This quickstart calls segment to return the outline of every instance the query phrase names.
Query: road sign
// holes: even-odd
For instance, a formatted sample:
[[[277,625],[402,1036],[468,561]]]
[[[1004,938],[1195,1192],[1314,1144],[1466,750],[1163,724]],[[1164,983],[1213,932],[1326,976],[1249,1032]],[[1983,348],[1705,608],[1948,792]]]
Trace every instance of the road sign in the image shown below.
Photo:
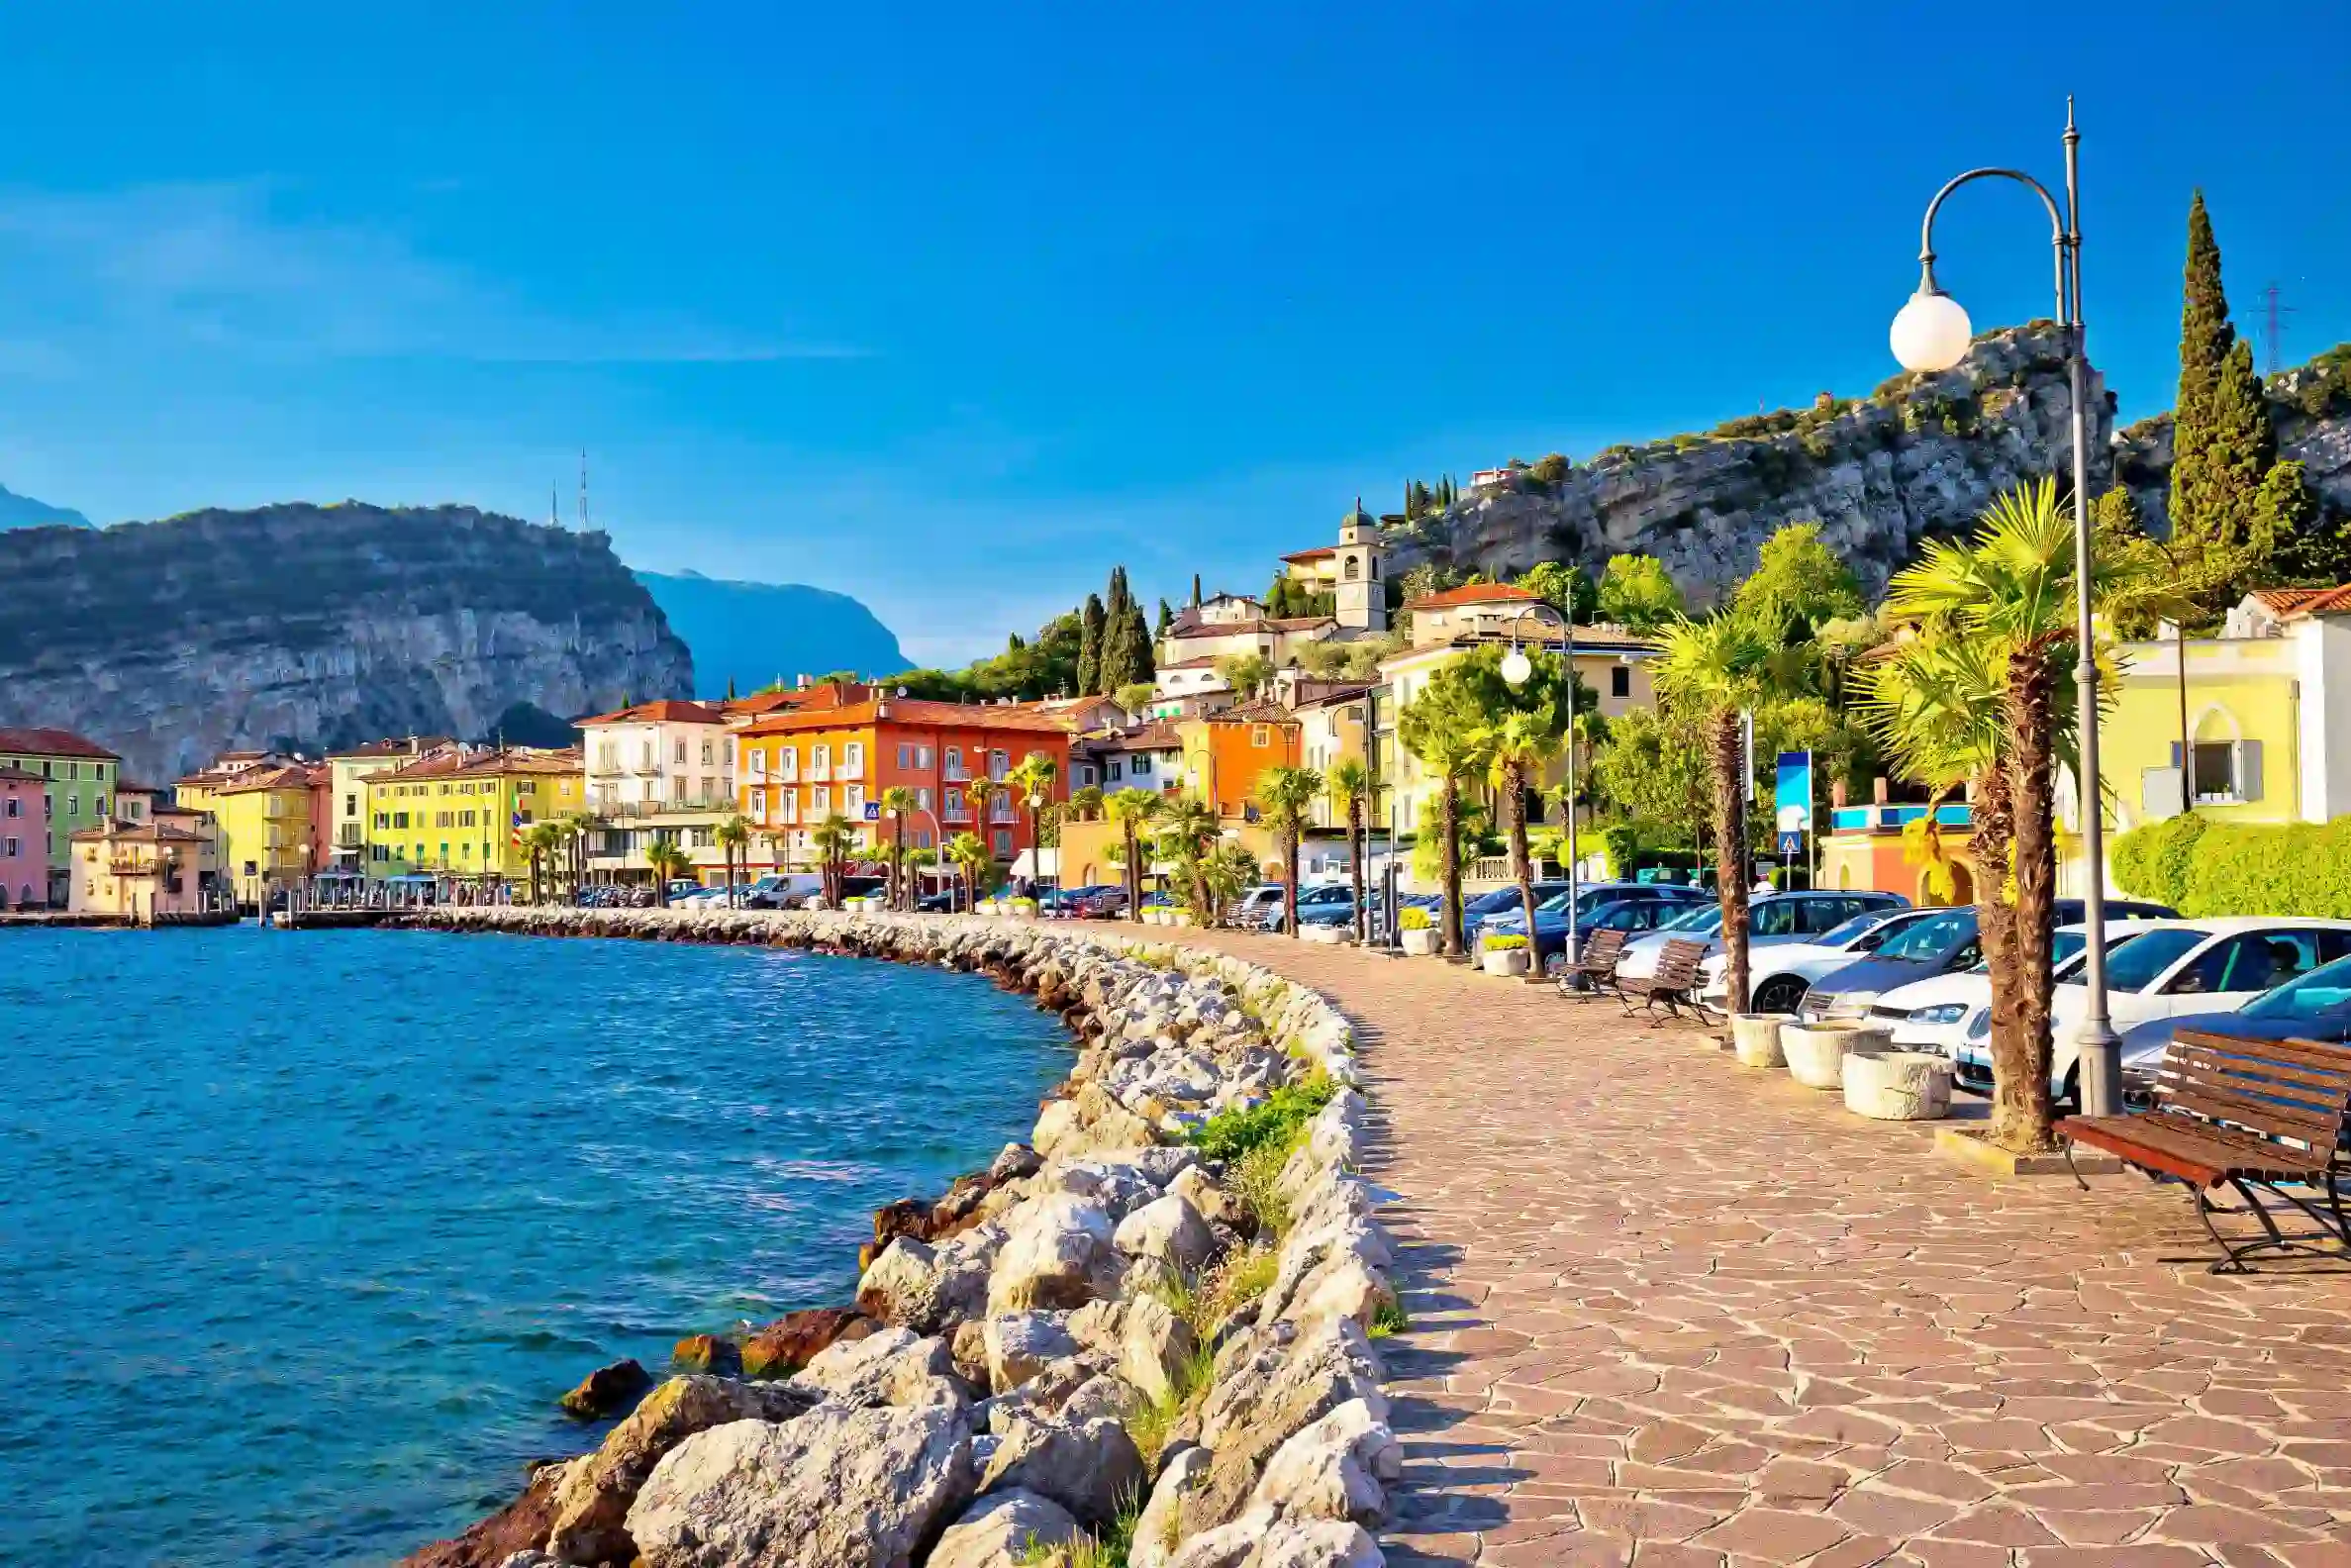
[[[1802,831],[1780,832],[1777,837],[1779,856],[1787,860],[1804,854],[1804,834]]]
[[[881,820],[881,808],[878,802],[867,802],[863,808],[863,820],[869,822],[877,822]]]

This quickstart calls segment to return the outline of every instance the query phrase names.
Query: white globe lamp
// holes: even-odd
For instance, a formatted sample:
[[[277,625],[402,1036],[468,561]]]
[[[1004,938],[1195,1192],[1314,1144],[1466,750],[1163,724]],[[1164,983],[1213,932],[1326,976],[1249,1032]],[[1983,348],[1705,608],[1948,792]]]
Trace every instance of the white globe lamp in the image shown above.
[[[1964,357],[1971,343],[1972,328],[1966,312],[1953,298],[1937,289],[1922,288],[1908,301],[1891,324],[1890,341],[1896,359],[1910,371],[1932,372],[1951,368]]]
[[[1532,669],[1531,662],[1520,647],[1514,645],[1504,656],[1500,664],[1500,672],[1507,683],[1515,688],[1522,685],[1530,676]]]

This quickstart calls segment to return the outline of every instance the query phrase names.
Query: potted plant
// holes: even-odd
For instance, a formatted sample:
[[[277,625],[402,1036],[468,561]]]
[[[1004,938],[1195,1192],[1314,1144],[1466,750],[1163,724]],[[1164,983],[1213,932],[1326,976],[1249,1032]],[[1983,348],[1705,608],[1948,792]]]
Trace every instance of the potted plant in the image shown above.
[[[1401,942],[1406,953],[1423,955],[1436,953],[1440,937],[1426,910],[1419,907],[1411,907],[1400,912],[1398,923]]]
[[[1797,1082],[1817,1090],[1838,1091],[1843,1087],[1843,1059],[1849,1051],[1862,1048],[1884,1048],[1891,1045],[1890,1031],[1853,1021],[1823,1021],[1812,1024],[1786,1023],[1779,1033],[1787,1067]]]
[[[1503,977],[1514,977],[1525,974],[1528,962],[1527,939],[1523,934],[1492,933],[1484,936],[1481,942],[1480,966],[1487,974]]]

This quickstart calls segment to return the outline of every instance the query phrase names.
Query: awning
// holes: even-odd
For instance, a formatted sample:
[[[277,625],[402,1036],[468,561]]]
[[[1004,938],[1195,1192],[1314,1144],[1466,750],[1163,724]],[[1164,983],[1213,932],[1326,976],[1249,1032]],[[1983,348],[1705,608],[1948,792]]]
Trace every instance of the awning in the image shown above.
[[[1012,878],[1032,880],[1043,879],[1058,880],[1058,847],[1048,847],[1040,850],[1023,850],[1016,856],[1009,873]],[[1037,869],[1038,857],[1041,857],[1041,869]]]

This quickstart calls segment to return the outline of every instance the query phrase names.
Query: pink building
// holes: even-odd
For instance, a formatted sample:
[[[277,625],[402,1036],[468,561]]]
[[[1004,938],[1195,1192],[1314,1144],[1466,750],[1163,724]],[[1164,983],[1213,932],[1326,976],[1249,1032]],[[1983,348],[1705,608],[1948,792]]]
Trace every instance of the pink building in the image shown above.
[[[20,767],[0,766],[0,910],[41,909],[47,904],[49,832],[46,779],[40,774]]]

